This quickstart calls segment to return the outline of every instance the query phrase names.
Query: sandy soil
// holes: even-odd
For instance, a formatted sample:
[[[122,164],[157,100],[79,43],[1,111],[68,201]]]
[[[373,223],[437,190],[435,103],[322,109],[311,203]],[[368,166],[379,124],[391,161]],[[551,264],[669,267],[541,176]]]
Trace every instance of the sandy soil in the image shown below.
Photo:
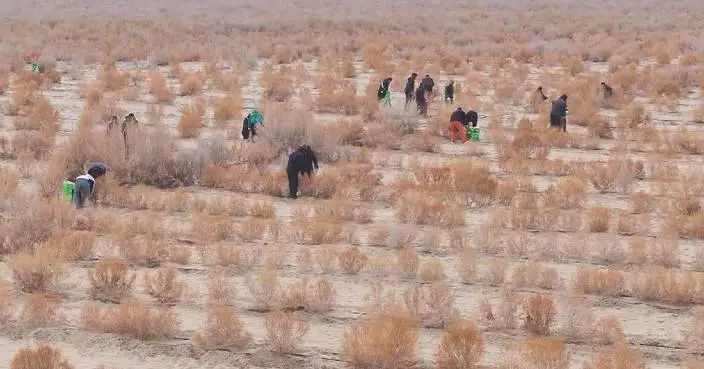
[[[181,332],[176,339],[164,342],[142,342],[113,335],[88,332],[80,326],[80,309],[88,299],[86,270],[93,262],[72,265],[66,283],[66,297],[59,309],[65,320],[61,326],[6,333],[0,337],[0,368],[7,367],[15,350],[32,342],[52,342],[80,369],[93,369],[100,365],[116,368],[220,368],[231,367],[264,368],[286,367],[331,368],[342,367],[342,341],[344,330],[363,314],[370,283],[380,278],[369,271],[353,276],[336,273],[330,276],[338,294],[334,310],[328,314],[311,316],[311,327],[297,355],[275,356],[263,346],[266,340],[262,314],[249,310],[253,302],[246,288],[243,274],[229,277],[236,291],[236,306],[247,329],[254,335],[257,346],[242,352],[217,351],[200,354],[191,347],[190,338],[205,322],[205,287],[209,267],[202,264],[196,252],[187,266],[177,265],[193,296],[175,308],[182,322]],[[645,353],[650,367],[658,369],[675,368],[690,353],[683,343],[683,332],[691,326],[692,314],[691,309],[642,302],[634,298],[612,298],[584,296],[593,305],[596,316],[614,316],[619,319],[631,344]],[[481,143],[463,145],[444,143],[438,153],[413,153],[398,151],[376,151],[373,160],[385,183],[409,170],[409,160],[414,159],[426,163],[441,163],[469,152],[479,152],[482,160],[487,160],[494,174],[503,175],[496,161],[492,136],[484,135]],[[96,70],[94,66],[63,75],[62,81],[43,92],[61,115],[61,127],[57,145],[61,146],[74,129],[84,105],[78,91],[96,79]],[[441,262],[461,313],[474,318],[478,302],[485,297],[494,302],[499,300],[499,288],[482,282],[462,284],[455,271],[456,260],[444,241],[439,249],[429,249],[416,245],[423,261],[434,260]],[[368,246],[367,233],[381,225],[400,227],[391,207],[372,203],[374,207],[374,223],[357,227],[360,247],[364,253],[393,259],[393,249]],[[619,242],[626,246],[629,237],[613,234],[596,234],[543,232],[530,234],[531,245],[552,240],[567,243],[585,237],[593,242]],[[657,127],[678,127],[683,123],[698,131],[701,127],[689,121],[689,109],[698,103],[700,96],[697,92],[682,100],[678,113],[653,112]],[[497,362],[505,343],[526,335],[521,330],[497,331],[484,328],[486,347],[485,365]],[[614,143],[603,139],[600,150],[554,149],[550,158],[568,161],[608,160],[612,155],[607,149]],[[547,264],[557,267],[565,287],[547,293],[558,301],[566,295],[577,268],[593,263],[564,258]],[[309,198],[296,202],[256,195],[233,194],[241,198],[266,200],[273,204],[279,220],[290,222],[295,205],[314,203]],[[431,366],[442,331],[434,329],[422,329],[419,350],[426,364]],[[590,192],[586,206],[605,204],[613,209],[628,210],[628,196],[618,194],[601,194]],[[306,275],[297,265],[295,256],[301,247],[290,242],[287,261],[281,273],[284,284]],[[161,217],[176,236],[190,226],[191,214],[161,213]],[[465,213],[468,233],[477,232],[487,219],[490,209],[467,209]],[[249,84],[244,89],[244,109],[258,106],[258,70],[250,74]],[[174,134],[180,108],[188,99],[177,97],[173,105],[164,105],[163,125],[171,128]],[[572,357],[572,367],[577,368],[593,353],[590,345],[571,344],[567,347]],[[121,107],[132,112],[146,125],[147,94],[135,102],[120,102]],[[702,242],[682,241],[680,249],[683,268],[688,268]],[[393,106],[385,109],[384,114],[403,116],[403,97],[398,82],[393,93]],[[406,280],[392,274],[381,277],[386,286],[398,289],[421,283],[415,280]],[[188,192],[203,198],[233,196],[231,192],[193,187]],[[532,176],[533,183],[540,192],[558,180],[554,176]],[[141,275],[150,270],[146,268],[134,268],[139,276],[135,291],[140,300],[152,301],[145,293]],[[2,116],[0,120],[1,135],[13,135],[12,117]],[[679,162],[683,168],[699,166],[702,157],[682,156]],[[659,215],[654,214],[651,226],[643,236],[656,237],[660,227]],[[487,262],[494,256],[478,253],[479,276],[485,275]],[[130,217],[147,212],[112,208],[121,217]],[[359,69],[358,84],[361,92],[371,74]],[[182,63],[183,71],[197,70],[203,67],[200,63]],[[491,101],[491,91],[478,95],[481,103]],[[6,262],[2,262],[2,276],[9,281],[10,277]],[[509,270],[522,261],[518,258],[509,259]],[[127,69],[138,67],[133,63],[122,63],[118,68]],[[218,130],[208,127],[202,135],[218,134]],[[630,156],[646,160],[647,154],[633,152]],[[648,190],[652,184],[644,181],[635,186]],[[415,227],[421,233],[432,231],[433,227]],[[614,111],[602,110],[604,116],[615,118]],[[177,241],[175,236],[172,242],[194,248],[198,246]],[[115,251],[106,247],[100,254],[104,256]],[[248,246],[268,248],[262,241]],[[435,81],[439,85],[449,77],[439,76]],[[592,72],[603,69],[602,65],[591,65]],[[521,106],[514,108],[517,116],[523,115]],[[103,236],[100,243],[107,244],[109,236]],[[480,119],[480,126],[486,126],[487,119]],[[240,245],[236,242],[223,241],[222,244]],[[0,104],[4,104],[8,96],[1,96]],[[61,65],[59,70],[67,70],[69,66]],[[536,78],[535,70],[529,78]],[[14,165],[6,160],[3,165]],[[18,305],[23,297],[17,296]]]

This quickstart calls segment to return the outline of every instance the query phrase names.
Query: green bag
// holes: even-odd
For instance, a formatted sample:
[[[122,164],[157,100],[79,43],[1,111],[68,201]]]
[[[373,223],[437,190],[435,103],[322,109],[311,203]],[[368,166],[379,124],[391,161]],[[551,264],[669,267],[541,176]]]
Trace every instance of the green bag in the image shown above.
[[[253,126],[257,124],[262,122],[263,118],[262,114],[256,110],[253,110],[249,115],[249,122],[250,126]]]
[[[72,200],[74,189],[74,183],[66,180],[62,184],[62,198],[66,201],[71,202]]]
[[[38,63],[32,63],[31,68],[32,66],[32,72],[37,72],[39,71],[39,67]]]
[[[468,127],[467,132],[468,140],[471,141],[479,141],[480,139],[479,133],[479,129],[475,127]]]
[[[386,105],[390,105],[391,101],[391,96],[390,91],[386,91],[386,92],[382,98],[382,102]]]

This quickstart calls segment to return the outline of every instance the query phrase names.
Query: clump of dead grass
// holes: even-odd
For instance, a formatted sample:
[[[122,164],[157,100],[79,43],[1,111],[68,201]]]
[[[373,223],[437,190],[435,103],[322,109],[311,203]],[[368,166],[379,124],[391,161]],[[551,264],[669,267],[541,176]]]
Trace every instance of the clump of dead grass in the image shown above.
[[[121,260],[113,259],[105,259],[97,262],[93,268],[88,270],[88,275],[91,286],[90,291],[91,297],[101,301],[118,302],[131,295],[136,275],[129,272],[127,263]]]

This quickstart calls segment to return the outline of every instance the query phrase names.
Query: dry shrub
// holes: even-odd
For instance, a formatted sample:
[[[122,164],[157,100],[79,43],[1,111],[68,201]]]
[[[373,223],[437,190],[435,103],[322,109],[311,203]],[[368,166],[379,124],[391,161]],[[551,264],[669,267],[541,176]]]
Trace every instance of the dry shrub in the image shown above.
[[[358,274],[362,269],[366,263],[367,258],[366,255],[362,254],[358,247],[353,247],[343,252],[339,256],[339,264],[342,271],[348,274]]]
[[[447,328],[444,333],[437,352],[435,361],[437,369],[472,369],[478,367],[484,352],[484,342],[478,329],[470,322],[463,321]]]
[[[244,272],[249,271],[258,264],[261,256],[259,249],[240,247],[233,247],[229,245],[218,245],[215,250],[214,261],[216,265],[226,267],[230,270],[236,272]]]
[[[579,57],[575,56],[570,56],[562,61],[562,68],[566,71],[572,76],[575,76],[583,72],[585,68],[583,62]]]
[[[457,260],[456,269],[460,279],[464,283],[471,283],[475,281],[477,274],[477,262],[476,251],[472,248],[465,248],[460,251],[459,256]]]
[[[115,241],[120,255],[127,260],[133,263],[148,267],[154,267],[169,259],[169,249],[162,235],[148,234],[141,238],[133,237],[129,233],[121,232],[116,237]]]
[[[627,256],[627,263],[633,265],[640,265],[645,264],[648,260],[648,250],[644,239],[639,237],[633,237],[629,242],[629,246]]]
[[[240,321],[236,311],[233,307],[225,305],[218,305],[211,307],[208,311],[207,318],[202,331],[194,335],[193,340],[195,345],[201,349],[212,350],[224,350],[241,349],[247,347],[252,341],[251,333],[247,332],[242,322]]]
[[[274,351],[282,353],[293,353],[305,335],[310,329],[310,325],[308,321],[303,319],[300,315],[293,313],[288,313],[281,311],[274,311],[266,315],[264,321],[267,334],[267,338]]]
[[[128,264],[122,260],[110,259],[98,261],[93,268],[88,270],[88,276],[91,284],[90,293],[91,297],[101,301],[118,302],[131,295],[136,275],[128,272]]]
[[[545,205],[555,207],[562,209],[572,209],[581,207],[586,200],[586,187],[584,183],[578,179],[573,177],[571,177],[559,183],[557,186],[550,186],[544,195]]]
[[[217,100],[213,108],[213,115],[215,122],[223,124],[239,116],[241,109],[242,105],[241,96],[233,94],[229,94]]]
[[[573,290],[578,293],[598,294],[617,297],[622,295],[625,291],[625,277],[620,271],[609,269],[579,268],[572,285]]]
[[[261,86],[263,87],[263,95],[266,100],[274,102],[286,102],[292,97],[294,92],[293,85],[293,80],[288,72],[288,68],[282,67],[276,72],[268,63],[262,67],[262,71],[260,79]]]
[[[606,345],[610,345],[622,342],[626,342],[626,337],[619,321],[616,317],[610,316],[606,316],[599,318],[595,325],[595,338],[598,343]]]
[[[594,329],[595,317],[591,307],[585,299],[572,294],[566,297],[563,304],[562,313],[563,317],[561,326],[559,332],[568,342],[586,342],[592,340],[594,333]]]
[[[147,307],[135,299],[126,299],[115,307],[109,307],[102,309],[96,303],[88,303],[83,307],[82,318],[86,328],[104,332],[129,336],[141,340],[156,340],[170,338],[176,334],[180,325],[177,315],[173,310],[165,308],[153,308]]]
[[[204,110],[203,106],[198,103],[190,103],[183,107],[177,125],[177,129],[181,138],[193,138],[198,137],[203,126]]]
[[[604,207],[595,207],[590,209],[587,214],[588,218],[587,223],[588,231],[590,232],[601,233],[608,232],[611,220],[611,209]]]
[[[560,277],[556,268],[530,261],[519,264],[514,270],[512,276],[512,283],[520,287],[534,287],[546,289],[556,289],[560,287],[561,283]]]
[[[500,328],[513,329],[517,327],[518,311],[519,313],[521,302],[521,297],[511,285],[505,285],[501,288],[500,295],[500,301],[493,323],[495,327]]]
[[[166,269],[161,269],[149,275],[145,274],[144,281],[147,291],[159,304],[168,305],[173,305],[180,300],[186,286],[185,282],[178,280],[177,271],[175,268],[164,268]]]
[[[667,269],[661,266],[654,266],[648,265],[632,273],[632,285],[631,289],[634,296],[644,301],[655,301],[683,305],[701,303],[702,299],[702,284],[696,275],[692,271],[678,272],[677,270]]]
[[[201,215],[195,215],[195,218],[192,223],[191,232],[194,235],[196,239],[209,242],[213,242],[224,241],[231,237],[233,233],[231,217],[225,216],[212,216],[199,214]]]
[[[154,70],[149,72],[149,92],[153,95],[156,102],[163,103],[169,103],[173,102],[174,96],[172,92],[168,87],[166,79],[162,73],[158,71]]]
[[[643,369],[647,368],[645,360],[640,352],[631,348],[627,342],[621,342],[614,345],[605,347],[599,352],[597,352],[591,360],[587,361],[583,364],[583,369],[618,369],[622,368]]]
[[[87,231],[62,230],[55,233],[52,237],[52,246],[57,249],[58,252],[62,259],[69,261],[84,261],[92,259],[94,256],[94,250],[96,239],[95,233]]]
[[[253,276],[248,274],[246,281],[247,288],[255,302],[253,309],[261,311],[269,311],[275,306],[280,295],[280,289],[278,277],[278,273],[274,269],[264,268],[258,270]]]
[[[400,222],[418,225],[430,225],[448,227],[458,227],[465,224],[465,220],[461,208],[452,204],[448,205],[438,199],[425,195],[417,193],[407,192],[400,196],[396,206],[397,211],[396,214]]]
[[[653,196],[643,191],[639,191],[631,195],[631,208],[632,212],[638,214],[647,213],[652,211],[654,207],[654,200]]]
[[[554,322],[557,312],[554,304],[551,299],[543,295],[535,294],[527,298],[523,306],[525,313],[524,328],[530,332],[538,335],[545,336],[550,334],[551,327]]]
[[[637,102],[633,102],[620,112],[618,118],[619,127],[622,129],[642,129],[650,125],[652,117],[643,104]]]
[[[566,369],[569,367],[570,357],[567,351],[564,343],[560,338],[546,337],[530,338],[522,342],[511,351],[507,352],[504,358],[498,366],[501,369]]]
[[[426,282],[430,282],[437,281],[441,280],[445,278],[443,267],[441,262],[436,260],[430,260],[421,264],[421,266],[418,275],[421,281]]]
[[[679,256],[680,252],[679,247],[679,238],[667,238],[665,239],[657,239],[651,242],[649,246],[648,253],[650,259],[653,264],[659,265],[668,268],[677,268],[680,264]]]
[[[345,332],[343,347],[345,360],[354,368],[363,369],[377,368],[382,369],[414,369],[420,365],[417,351],[418,331],[410,315],[403,312],[389,312],[376,315],[356,327],[351,328]]]
[[[335,266],[339,263],[338,253],[335,249],[331,248],[321,248],[315,255],[315,260],[319,268],[323,273],[328,274],[332,273],[335,270]]]
[[[348,115],[355,115],[359,113],[359,106],[358,99],[356,95],[357,90],[354,82],[345,81],[330,75],[323,75],[318,77],[316,83],[319,87],[319,93],[315,102],[318,112],[327,113],[338,113]]]
[[[489,261],[487,267],[486,273],[484,276],[484,281],[488,284],[492,286],[499,286],[504,282],[506,274],[507,264],[505,259],[501,258],[494,258]]]
[[[619,191],[625,193],[629,190],[635,175],[632,163],[626,160],[612,159],[605,163],[590,163],[586,168],[586,174],[590,180],[593,187],[602,194],[615,192]]]
[[[262,239],[265,233],[267,224],[262,220],[258,218],[248,217],[245,221],[240,224],[239,235],[243,242],[250,242]]]
[[[305,294],[305,310],[309,312],[318,313],[324,313],[330,311],[335,304],[336,296],[336,291],[330,281],[326,277],[321,277],[310,283],[307,284]]]
[[[26,325],[33,328],[49,326],[57,321],[57,312],[60,302],[59,298],[53,295],[41,293],[34,293],[26,297],[20,316],[20,320]]]
[[[201,72],[195,72],[197,73],[182,74],[180,80],[180,96],[191,96],[196,95],[202,92],[205,82],[205,75]]]
[[[400,249],[397,253],[397,265],[402,275],[407,278],[415,278],[418,273],[419,263],[419,259],[418,255],[412,247],[405,247]]]
[[[38,292],[45,293],[54,291],[58,291],[58,288],[64,276],[63,261],[58,258],[52,250],[45,246],[37,246],[33,252],[26,252],[18,254],[9,261],[10,271],[11,269],[14,282],[21,292],[32,293]]]
[[[127,82],[128,76],[118,71],[114,66],[110,66],[106,65],[100,73],[99,78],[102,82],[102,87],[107,90],[114,91],[119,90],[124,87]]]
[[[72,369],[74,368],[67,359],[63,358],[59,350],[49,345],[40,345],[35,348],[31,347],[26,347],[21,349],[16,352],[10,364],[10,369]]]

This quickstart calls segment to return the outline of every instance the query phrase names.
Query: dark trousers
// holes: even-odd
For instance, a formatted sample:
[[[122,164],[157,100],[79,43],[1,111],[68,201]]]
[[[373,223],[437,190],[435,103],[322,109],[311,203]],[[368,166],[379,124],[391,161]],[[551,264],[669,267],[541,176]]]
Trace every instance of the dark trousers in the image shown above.
[[[298,176],[299,172],[298,168],[287,167],[287,172],[289,184],[289,197],[292,198],[297,198],[298,186]]]
[[[72,200],[73,204],[76,208],[83,208],[86,200],[90,198],[90,193],[91,191],[90,186],[90,182],[86,179],[80,178],[75,181],[73,196]]]

